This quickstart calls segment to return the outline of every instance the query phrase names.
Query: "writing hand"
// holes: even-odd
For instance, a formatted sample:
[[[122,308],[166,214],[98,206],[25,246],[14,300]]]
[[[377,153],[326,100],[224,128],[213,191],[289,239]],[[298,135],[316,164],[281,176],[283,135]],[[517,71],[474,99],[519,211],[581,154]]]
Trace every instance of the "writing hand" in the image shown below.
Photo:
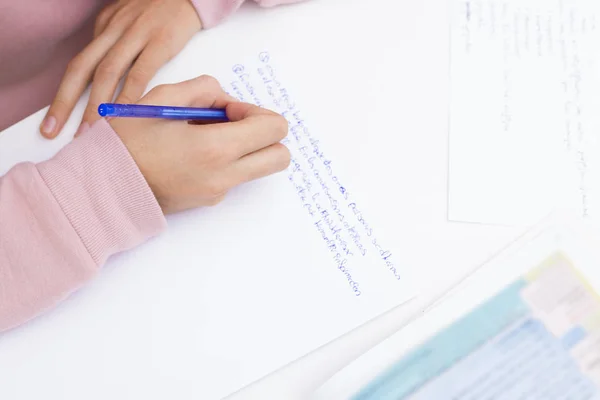
[[[221,201],[227,192],[234,186],[284,170],[290,164],[290,154],[287,148],[278,142],[288,134],[288,122],[280,115],[253,105],[239,102],[225,93],[214,78],[203,76],[180,84],[157,86],[140,100],[139,104],[225,108],[230,122],[204,125],[197,125],[175,120],[124,118],[113,118],[109,122],[125,144],[156,197],[164,213],[171,213],[195,207],[214,205]]]
[[[40,128],[41,133],[48,138],[56,138],[91,79],[92,83],[90,99],[82,120],[78,133],[83,131],[98,118],[97,109],[99,104],[113,100],[119,82],[130,68],[122,90],[116,102],[133,103],[139,99],[157,70],[179,52],[194,34],[201,29],[201,22],[190,0],[121,0],[107,6],[99,15],[96,21],[93,41],[69,63],[57,93]]]

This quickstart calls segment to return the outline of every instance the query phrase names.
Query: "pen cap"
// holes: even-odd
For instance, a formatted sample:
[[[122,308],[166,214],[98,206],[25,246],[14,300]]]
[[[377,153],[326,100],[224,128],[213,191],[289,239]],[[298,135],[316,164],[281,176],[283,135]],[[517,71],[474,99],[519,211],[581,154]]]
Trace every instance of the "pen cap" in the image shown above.
[[[98,108],[99,115],[103,117],[138,117],[147,118],[168,116],[171,110],[176,109],[176,107],[172,108],[148,105],[126,104],[102,103]]]
[[[98,112],[100,116],[104,117],[114,115],[115,113],[115,109],[114,105],[110,104],[100,104],[98,108]]]
[[[148,118],[159,118],[189,120],[204,120],[227,121],[226,111],[223,109],[166,106],[131,104],[103,103],[98,108],[98,112],[101,117],[125,117]]]

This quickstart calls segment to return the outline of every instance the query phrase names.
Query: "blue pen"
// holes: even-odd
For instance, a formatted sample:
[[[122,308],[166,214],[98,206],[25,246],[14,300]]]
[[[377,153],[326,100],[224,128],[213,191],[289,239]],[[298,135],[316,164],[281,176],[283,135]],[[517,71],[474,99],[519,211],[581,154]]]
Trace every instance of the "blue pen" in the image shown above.
[[[182,120],[186,120],[223,121],[228,121],[225,110],[223,109],[198,108],[188,107],[162,106],[130,104],[102,103],[98,108],[99,115],[103,117],[117,117],[152,118],[158,118]]]

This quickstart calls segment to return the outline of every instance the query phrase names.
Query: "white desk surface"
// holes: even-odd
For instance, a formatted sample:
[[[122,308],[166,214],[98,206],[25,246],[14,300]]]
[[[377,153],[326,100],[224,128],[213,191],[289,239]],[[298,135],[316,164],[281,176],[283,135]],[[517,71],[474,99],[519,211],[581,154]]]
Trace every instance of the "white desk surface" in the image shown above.
[[[342,28],[368,32],[382,21],[394,27],[392,34],[402,57],[401,70],[389,69],[399,64],[387,59],[388,54],[369,54],[378,58],[355,69],[358,84],[361,74],[387,74],[390,86],[386,86],[386,79],[380,79],[380,87],[352,87],[357,98],[372,91],[378,91],[394,99],[392,115],[386,115],[375,129],[390,129],[390,135],[411,135],[411,145],[406,148],[386,148],[385,142],[380,144],[381,148],[365,148],[366,152],[382,152],[383,157],[388,157],[390,179],[402,173],[402,187],[384,188],[375,197],[385,206],[391,206],[391,194],[399,190],[405,195],[400,209],[393,219],[399,221],[410,221],[414,239],[404,255],[406,262],[417,262],[421,269],[417,272],[429,289],[417,299],[378,318],[358,329],[280,370],[251,386],[233,395],[231,399],[274,398],[304,398],[346,364],[403,326],[409,318],[422,311],[449,286],[481,264],[522,233],[522,229],[447,222],[447,160],[448,40],[447,3],[443,0],[407,1],[372,1],[312,0],[338,9],[342,21],[346,4],[360,5],[365,8],[365,20],[339,23]],[[259,11],[254,7],[245,7],[227,23],[235,24],[238,19],[263,12],[276,19],[279,12],[291,12],[291,8],[284,11]],[[371,48],[369,40],[357,44],[351,57],[360,57]],[[347,89],[348,82],[338,82],[332,75],[331,82],[333,89]],[[315,99],[315,108],[326,104],[328,100],[321,97]],[[296,7],[312,7],[313,12],[317,12],[319,6],[307,4]],[[311,30],[311,21],[305,20],[305,29]],[[367,180],[359,182],[373,192]],[[218,38],[218,27],[212,35]],[[338,26],[332,20],[332,29]],[[345,51],[354,47],[345,45]],[[366,69],[365,65],[371,65],[372,70]],[[205,375],[199,379],[211,379]],[[33,385],[36,377],[30,377]]]

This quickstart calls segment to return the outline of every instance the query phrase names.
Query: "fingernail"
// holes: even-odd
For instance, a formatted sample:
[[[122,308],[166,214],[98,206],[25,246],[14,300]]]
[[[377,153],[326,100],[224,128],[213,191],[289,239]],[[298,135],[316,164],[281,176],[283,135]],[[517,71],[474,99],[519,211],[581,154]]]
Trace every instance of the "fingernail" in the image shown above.
[[[51,135],[53,132],[57,124],[57,119],[53,116],[46,116],[41,126],[41,130],[43,134],[47,135]]]
[[[86,131],[89,127],[89,125],[87,122],[83,122],[79,127],[76,133],[75,134],[76,137],[80,135]]]

